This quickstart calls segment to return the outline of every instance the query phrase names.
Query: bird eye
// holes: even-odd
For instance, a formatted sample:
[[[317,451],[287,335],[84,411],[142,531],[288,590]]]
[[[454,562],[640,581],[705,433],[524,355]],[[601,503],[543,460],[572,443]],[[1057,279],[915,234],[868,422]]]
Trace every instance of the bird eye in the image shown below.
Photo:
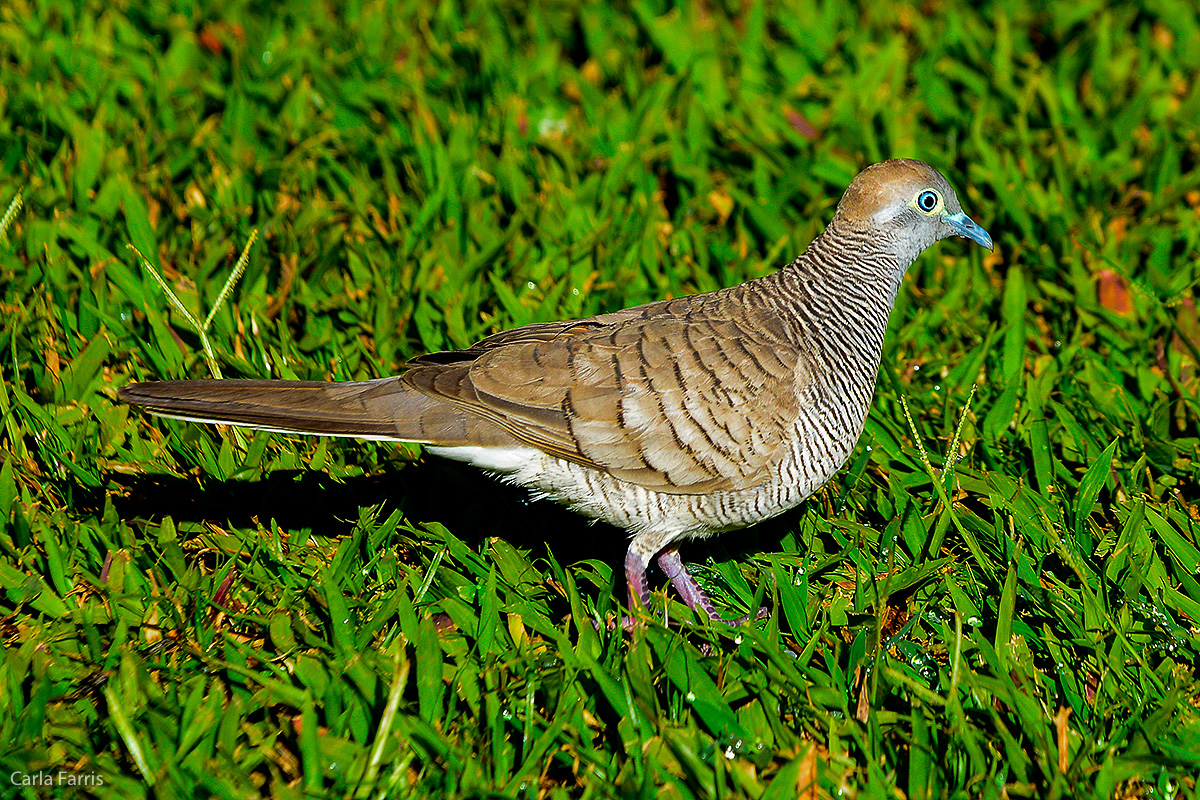
[[[941,207],[942,203],[942,199],[938,192],[928,189],[921,192],[916,199],[916,205],[918,209],[927,214],[931,214]]]

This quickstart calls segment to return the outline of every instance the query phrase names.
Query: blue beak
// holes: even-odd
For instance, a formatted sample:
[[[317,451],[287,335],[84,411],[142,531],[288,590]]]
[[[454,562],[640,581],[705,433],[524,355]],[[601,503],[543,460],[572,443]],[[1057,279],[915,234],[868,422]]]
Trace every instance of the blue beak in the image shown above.
[[[954,231],[957,235],[974,241],[989,250],[994,250],[992,237],[969,217],[964,213],[945,215],[944,220]]]

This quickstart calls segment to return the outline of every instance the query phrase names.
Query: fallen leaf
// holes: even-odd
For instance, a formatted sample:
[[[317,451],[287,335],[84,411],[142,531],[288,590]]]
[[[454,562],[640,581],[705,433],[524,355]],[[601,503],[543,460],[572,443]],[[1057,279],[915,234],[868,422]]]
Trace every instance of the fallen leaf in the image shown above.
[[[1129,314],[1132,310],[1132,299],[1128,283],[1123,276],[1112,270],[1101,270],[1098,274],[1098,298],[1101,305],[1109,310],[1122,314]]]

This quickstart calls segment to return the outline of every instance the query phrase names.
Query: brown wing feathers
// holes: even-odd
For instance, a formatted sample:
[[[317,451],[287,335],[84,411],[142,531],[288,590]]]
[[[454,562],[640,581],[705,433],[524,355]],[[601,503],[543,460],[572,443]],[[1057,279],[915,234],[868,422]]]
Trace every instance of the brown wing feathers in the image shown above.
[[[163,415],[300,433],[396,439],[448,446],[530,446],[642,486],[667,493],[697,493],[749,486],[762,478],[761,470],[773,459],[796,412],[796,351],[774,342],[772,319],[734,321],[720,306],[721,293],[705,302],[682,299],[572,323],[549,323],[497,334],[466,350],[435,354],[415,360],[402,376],[365,382],[179,381],[132,385],[121,390],[121,399]],[[766,395],[770,405],[751,400]]]

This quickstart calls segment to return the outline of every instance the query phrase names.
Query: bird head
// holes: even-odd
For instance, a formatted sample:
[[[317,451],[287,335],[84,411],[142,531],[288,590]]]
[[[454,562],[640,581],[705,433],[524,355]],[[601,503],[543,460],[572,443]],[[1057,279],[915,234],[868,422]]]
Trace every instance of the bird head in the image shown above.
[[[993,245],[991,236],[963,212],[955,192],[940,172],[925,163],[909,159],[893,159],[867,167],[850,184],[839,203],[833,220],[836,227],[870,238],[875,246],[885,246],[905,269],[928,246],[941,239],[953,236],[968,238],[991,250]]]

